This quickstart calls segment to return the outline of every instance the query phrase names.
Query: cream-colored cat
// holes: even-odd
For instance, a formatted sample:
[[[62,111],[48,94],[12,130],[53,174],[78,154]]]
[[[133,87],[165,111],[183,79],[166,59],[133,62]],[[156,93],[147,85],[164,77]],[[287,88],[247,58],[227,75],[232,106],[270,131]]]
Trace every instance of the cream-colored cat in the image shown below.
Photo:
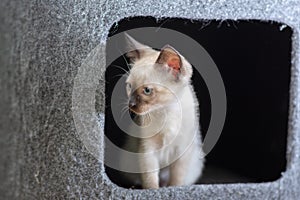
[[[130,50],[127,54],[131,61],[131,67],[126,83],[130,111],[136,114],[135,123],[142,127],[138,128],[133,125],[129,134],[142,138],[138,141],[130,139],[126,141],[125,148],[137,152],[141,153],[135,161],[140,173],[126,177],[136,183],[140,183],[143,188],[158,188],[161,186],[189,185],[195,183],[201,175],[204,162],[199,124],[198,102],[190,81],[192,74],[192,67],[188,61],[173,48],[169,46],[164,47],[161,51],[157,51],[145,45],[141,44],[128,35],[126,36]],[[120,165],[126,165],[133,161],[121,156]]]

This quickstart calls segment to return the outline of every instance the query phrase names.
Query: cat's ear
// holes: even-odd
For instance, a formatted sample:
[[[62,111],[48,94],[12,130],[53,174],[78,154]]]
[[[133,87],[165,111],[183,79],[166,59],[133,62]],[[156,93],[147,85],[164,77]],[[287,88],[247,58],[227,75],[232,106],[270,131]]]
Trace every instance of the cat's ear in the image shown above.
[[[161,65],[166,66],[171,70],[173,74],[177,79],[181,79],[188,80],[191,78],[192,72],[192,66],[177,52],[174,48],[169,45],[166,45],[161,51],[159,56],[157,60],[156,59],[156,63]]]
[[[157,60],[156,59],[156,63],[164,65],[166,65],[171,69],[172,69],[174,75],[177,76],[178,76],[182,68],[182,62],[181,58],[179,54],[174,48],[169,45],[166,45],[161,51]]]
[[[127,51],[126,56],[132,61],[138,60],[139,59],[143,56],[145,55],[146,51],[148,51],[152,49],[148,46],[140,43],[134,39],[129,35],[126,33],[124,33],[127,45],[126,50]]]

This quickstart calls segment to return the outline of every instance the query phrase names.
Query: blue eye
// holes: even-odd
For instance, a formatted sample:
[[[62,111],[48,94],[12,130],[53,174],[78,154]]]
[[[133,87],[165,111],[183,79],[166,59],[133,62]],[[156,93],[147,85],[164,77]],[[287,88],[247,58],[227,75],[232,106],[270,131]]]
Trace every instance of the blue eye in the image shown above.
[[[152,94],[152,88],[146,87],[143,89],[143,92],[144,94],[149,96],[150,95]]]

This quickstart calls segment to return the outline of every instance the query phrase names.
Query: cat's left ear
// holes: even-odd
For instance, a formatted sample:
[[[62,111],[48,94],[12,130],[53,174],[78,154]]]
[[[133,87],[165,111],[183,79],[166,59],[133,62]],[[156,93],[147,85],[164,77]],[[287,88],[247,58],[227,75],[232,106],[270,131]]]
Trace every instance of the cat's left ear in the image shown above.
[[[126,47],[127,52],[126,55],[131,61],[135,61],[146,55],[147,52],[151,51],[151,48],[149,46],[142,44],[136,40],[126,33],[124,34],[127,46]]]
[[[172,47],[170,45],[166,45],[161,51],[159,56],[157,60],[156,61],[157,64],[166,65],[172,72],[175,77],[179,79],[179,78],[183,77],[187,79],[188,79],[191,77],[192,73],[192,68],[190,64]]]

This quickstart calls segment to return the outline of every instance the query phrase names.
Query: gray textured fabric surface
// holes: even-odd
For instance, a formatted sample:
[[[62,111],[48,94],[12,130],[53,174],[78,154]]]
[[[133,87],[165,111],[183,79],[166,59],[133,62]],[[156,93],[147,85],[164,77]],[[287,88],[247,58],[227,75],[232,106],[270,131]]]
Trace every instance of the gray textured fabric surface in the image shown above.
[[[300,90],[300,39],[299,35],[300,27],[300,4],[298,0],[275,1],[271,0],[261,1],[225,0],[213,1],[186,1],[176,0],[167,2],[162,0],[148,1],[85,1],[81,0],[75,1],[30,1],[2,0],[0,4],[1,9],[0,68],[0,152],[0,199],[7,199],[148,199],[281,199],[298,199],[300,192]],[[132,190],[120,188],[110,182],[104,172],[103,164],[93,157],[84,146],[79,138],[75,128],[72,113],[72,94],[74,79],[82,62],[93,49],[99,44],[104,44],[110,27],[116,22],[123,18],[130,16],[181,17],[193,19],[250,19],[273,20],[285,23],[292,27],[294,32],[293,39],[291,91],[289,133],[287,153],[287,171],[282,174],[282,178],[274,182],[255,184],[240,184],[196,185],[188,187],[164,188],[157,190]],[[101,135],[99,145],[102,150],[98,153],[103,156],[103,135]]]

